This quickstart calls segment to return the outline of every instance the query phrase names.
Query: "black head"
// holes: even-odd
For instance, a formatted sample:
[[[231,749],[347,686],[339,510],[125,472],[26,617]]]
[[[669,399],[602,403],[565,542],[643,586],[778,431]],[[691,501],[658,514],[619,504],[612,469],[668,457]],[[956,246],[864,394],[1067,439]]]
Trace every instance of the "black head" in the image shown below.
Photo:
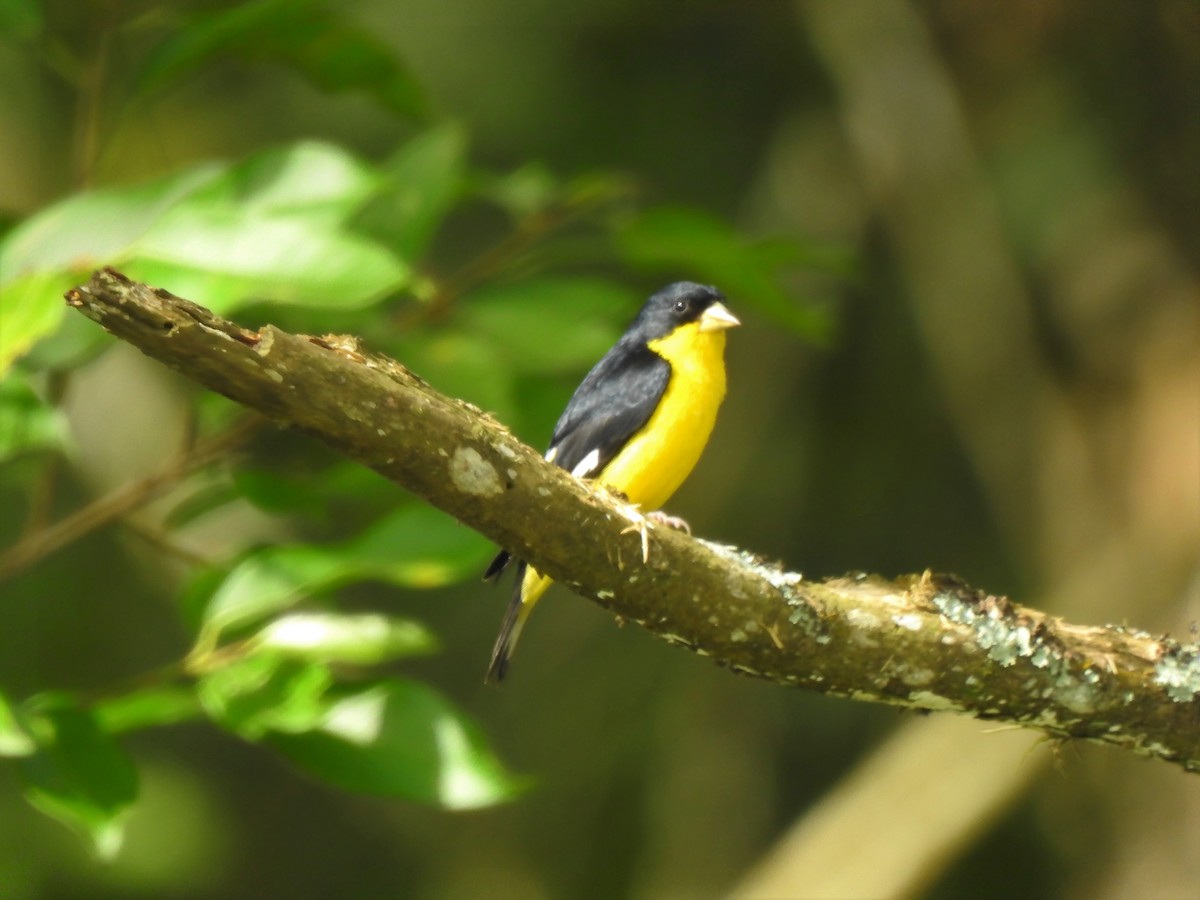
[[[714,287],[688,282],[678,282],[667,286],[649,298],[630,327],[629,334],[635,333],[640,340],[647,341],[664,337],[680,326],[695,322],[701,322],[701,330],[716,330],[736,326],[738,322],[723,305],[724,296]]]

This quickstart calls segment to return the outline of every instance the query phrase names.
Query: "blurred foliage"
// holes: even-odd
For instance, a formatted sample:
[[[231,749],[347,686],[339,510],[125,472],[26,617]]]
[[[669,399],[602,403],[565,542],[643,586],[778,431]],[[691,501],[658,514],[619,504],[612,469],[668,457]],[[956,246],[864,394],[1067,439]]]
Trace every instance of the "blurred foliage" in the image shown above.
[[[947,569],[988,590],[1071,606],[1073,618],[1186,629],[1178,601],[1197,572],[1196,381],[1181,360],[1195,360],[1200,41],[1194,0],[1125,4],[879,0],[778,4],[381,0],[0,0],[0,635],[0,893],[9,898],[342,896],[711,897],[737,881],[876,744],[908,716],[732,677],[579,603],[546,602],[505,691],[480,685],[505,596],[474,582],[488,545],[388,482],[291,432],[245,427],[242,411],[141,358],[62,305],[61,293],[109,263],[255,326],[353,334],[542,445],[569,392],[648,292],[677,277],[715,282],[746,324],[729,343],[730,394],[702,465],[672,504],[701,534],[735,542],[814,575]],[[947,848],[922,818],[974,799],[937,793],[938,771],[907,774],[928,801],[868,813],[906,833],[934,897],[1197,895],[1178,873],[1194,865],[1195,787],[1086,748],[1056,756],[1063,773],[970,820]],[[171,485],[42,558],[5,573],[8,551],[162,471]],[[999,479],[975,453],[963,408],[996,425],[993,453],[1027,463],[1020,480]],[[970,346],[966,362],[1002,366],[981,394],[948,404],[976,370],[951,370],[939,350]],[[870,869],[893,848],[842,839],[828,869]],[[862,93],[884,86],[903,117],[873,117]],[[188,469],[198,447],[225,441],[219,461]],[[1046,761],[1042,748],[1012,765],[1018,776]],[[932,294],[946,299],[940,323],[928,317]],[[957,133],[930,126],[949,108]]]
[[[471,163],[466,129],[451,123],[429,124],[423,92],[394,53],[327,2],[267,1],[199,6],[181,16],[158,6],[108,26],[143,34],[140,50],[109,83],[88,85],[110,110],[135,105],[197,77],[226,57],[280,63],[321,90],[365,93],[412,132],[390,157],[374,164],[333,143],[305,140],[258,151],[237,162],[200,161],[166,175],[75,191],[14,223],[0,242],[0,454],[33,457],[45,478],[71,450],[51,385],[67,382],[111,343],[69,328],[61,293],[100,266],[111,266],[224,314],[265,315],[299,329],[349,328],[374,339],[436,385],[507,417],[518,413],[522,379],[575,378],[610,346],[639,299],[609,274],[621,261],[655,274],[686,272],[736,288],[739,301],[810,337],[824,331],[825,319],[787,298],[777,279],[808,258],[796,242],[748,243],[720,219],[693,210],[644,207],[623,179],[603,173],[562,180],[536,164],[496,173]],[[348,465],[294,472],[277,459],[182,481],[155,529],[154,541],[169,548],[186,525],[248,502],[286,520],[310,538],[266,543],[232,541],[180,585],[180,615],[194,637],[179,661],[131,679],[129,687],[95,688],[73,695],[43,689],[16,703],[0,700],[0,749],[17,760],[29,803],[87,835],[100,858],[114,858],[137,790],[137,770],[122,745],[129,733],[204,717],[246,741],[265,743],[316,777],[346,789],[464,809],[510,800],[523,785],[498,762],[479,728],[431,686],[385,673],[401,660],[438,649],[430,630],[409,618],[339,610],[338,591],[369,580],[412,591],[443,586],[478,574],[492,551],[483,540],[437,511],[379,490],[379,477]],[[433,251],[448,218],[480,207],[501,214],[471,259],[443,274]],[[19,42],[64,40],[35,3],[8,3],[3,14]],[[367,500],[350,538],[332,539],[320,516],[334,496]],[[207,424],[201,395],[194,393],[189,443],[227,426],[227,414]],[[592,247],[587,264],[562,262],[557,249],[584,240]],[[27,492],[26,508],[36,537],[37,501]]]
[[[391,49],[321,0],[258,0],[225,7],[202,9],[169,24],[172,32],[148,53],[135,79],[134,96],[141,98],[160,92],[210,66],[215,58],[223,56],[277,62],[309,80],[320,89],[333,92],[352,91],[365,93],[392,114],[422,120],[428,113],[424,92]]]

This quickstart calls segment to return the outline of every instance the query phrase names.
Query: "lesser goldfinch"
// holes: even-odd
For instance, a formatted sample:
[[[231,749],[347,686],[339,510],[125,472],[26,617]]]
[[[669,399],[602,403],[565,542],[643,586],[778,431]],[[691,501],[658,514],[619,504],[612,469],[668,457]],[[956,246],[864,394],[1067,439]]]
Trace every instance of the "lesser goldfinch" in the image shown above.
[[[618,341],[580,383],[557,423],[545,458],[573,474],[623,495],[637,510],[658,511],[692,471],[708,440],[726,390],[724,355],[726,330],[740,324],[723,304],[724,296],[713,287],[679,281],[652,295]],[[514,590],[493,653],[486,680],[503,680],[513,648],[532,609],[552,580],[518,560]],[[484,579],[496,578],[512,560],[509,552],[502,551],[488,568]]]

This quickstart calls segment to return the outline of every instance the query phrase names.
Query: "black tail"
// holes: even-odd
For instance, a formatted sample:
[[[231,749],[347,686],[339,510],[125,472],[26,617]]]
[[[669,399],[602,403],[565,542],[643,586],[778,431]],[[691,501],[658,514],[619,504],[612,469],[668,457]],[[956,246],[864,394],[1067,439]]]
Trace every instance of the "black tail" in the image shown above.
[[[514,649],[524,621],[522,592],[526,566],[525,562],[517,562],[513,592],[504,617],[499,634],[495,643],[485,682],[501,682],[506,674],[509,660]],[[498,575],[508,563],[508,553],[502,553],[489,569],[489,574],[496,568],[494,575]],[[497,564],[501,557],[505,558],[497,569]]]
[[[510,553],[503,549],[492,561],[489,565],[483,576],[485,582],[498,578],[504,571],[510,563],[512,558]]]

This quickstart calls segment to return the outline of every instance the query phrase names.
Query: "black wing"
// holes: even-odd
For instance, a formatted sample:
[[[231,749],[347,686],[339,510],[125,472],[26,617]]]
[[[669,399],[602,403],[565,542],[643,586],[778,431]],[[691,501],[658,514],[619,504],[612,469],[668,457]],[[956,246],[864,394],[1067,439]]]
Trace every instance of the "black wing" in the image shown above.
[[[571,472],[592,454],[596,455],[580,476],[592,476],[602,470],[646,423],[657,407],[669,383],[671,373],[670,364],[643,344],[630,346],[621,342],[594,367],[579,386],[556,425],[550,446],[554,463]]]
[[[575,392],[555,427],[548,454],[553,453],[553,463],[571,472],[592,453],[596,455],[581,476],[590,476],[602,470],[646,423],[657,407],[669,383],[671,373],[670,364],[643,344],[630,346],[623,341],[617,344],[588,374]],[[511,554],[501,550],[484,573],[484,580],[496,579],[510,563]]]

